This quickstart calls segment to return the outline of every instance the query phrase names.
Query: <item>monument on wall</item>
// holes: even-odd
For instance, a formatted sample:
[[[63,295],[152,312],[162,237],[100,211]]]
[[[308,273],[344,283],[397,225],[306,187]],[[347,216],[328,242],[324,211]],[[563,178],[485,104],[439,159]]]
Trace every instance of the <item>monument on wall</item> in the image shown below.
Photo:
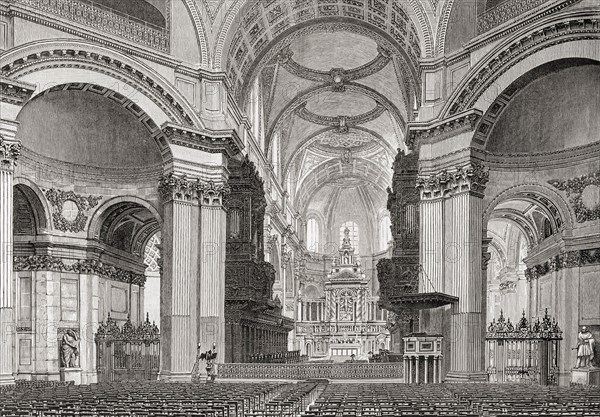
[[[585,326],[582,327],[578,335],[577,346],[573,349],[577,351],[577,362],[575,368],[572,369],[572,375],[571,382],[575,384],[588,385],[595,385],[600,386],[600,369],[593,366],[595,342],[592,332]]]

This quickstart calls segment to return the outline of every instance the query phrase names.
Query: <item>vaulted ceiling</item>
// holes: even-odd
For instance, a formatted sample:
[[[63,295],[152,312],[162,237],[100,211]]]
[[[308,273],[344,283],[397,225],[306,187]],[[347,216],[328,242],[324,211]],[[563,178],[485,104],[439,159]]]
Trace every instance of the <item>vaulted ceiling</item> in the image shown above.
[[[415,101],[419,100],[418,60],[421,54],[418,32],[402,2],[382,0],[362,1],[267,0],[247,4],[239,16],[239,22],[230,43],[226,71],[233,85],[234,96],[242,107],[247,108],[252,89],[258,79],[262,93],[263,119],[266,152],[277,136],[281,145],[281,162],[291,198],[301,213],[306,214],[310,201],[324,199],[330,194],[320,191],[334,186],[342,188],[363,185],[363,192],[379,206],[385,199],[385,187],[391,184],[391,163],[398,148],[404,148],[403,135],[407,122],[412,120]]]

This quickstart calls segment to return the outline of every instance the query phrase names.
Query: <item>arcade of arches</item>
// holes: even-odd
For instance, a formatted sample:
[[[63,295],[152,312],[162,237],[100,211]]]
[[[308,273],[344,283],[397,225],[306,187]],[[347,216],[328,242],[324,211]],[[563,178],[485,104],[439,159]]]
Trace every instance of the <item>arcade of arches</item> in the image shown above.
[[[198,348],[216,347],[218,364],[290,359],[311,362],[373,361],[405,355],[403,337],[440,337],[440,381],[487,381],[491,367],[486,350],[487,324],[504,316],[516,324],[523,315],[532,323],[547,316],[556,320],[563,334],[553,367],[553,382],[568,385],[578,356],[575,347],[581,327],[586,325],[597,341],[595,365],[600,355],[600,6],[596,0],[307,0],[215,1],[193,0],[69,0],[69,13],[60,1],[0,0],[0,323],[0,383],[13,383],[16,379],[59,380],[66,365],[62,358],[65,334],[71,329],[78,342],[77,366],[82,384],[99,381],[102,368],[96,333],[104,324],[148,329],[153,321],[160,330],[159,380],[189,381]]]

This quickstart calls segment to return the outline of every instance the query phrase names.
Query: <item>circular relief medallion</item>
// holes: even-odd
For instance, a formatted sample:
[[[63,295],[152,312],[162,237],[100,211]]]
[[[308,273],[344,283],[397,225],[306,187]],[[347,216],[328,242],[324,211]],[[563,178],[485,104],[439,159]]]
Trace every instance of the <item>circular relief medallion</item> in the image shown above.
[[[79,213],[79,209],[77,205],[74,201],[70,200],[66,200],[63,204],[61,214],[64,219],[69,222],[74,222],[76,219]]]
[[[600,187],[596,185],[593,184],[586,186],[581,195],[581,200],[584,206],[589,209],[592,210],[600,205]]]

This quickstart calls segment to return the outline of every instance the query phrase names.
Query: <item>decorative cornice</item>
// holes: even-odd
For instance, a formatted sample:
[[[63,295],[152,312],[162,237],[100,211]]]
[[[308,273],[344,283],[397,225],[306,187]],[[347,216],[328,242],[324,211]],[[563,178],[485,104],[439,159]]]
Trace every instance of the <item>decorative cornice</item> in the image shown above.
[[[106,278],[110,280],[133,284],[141,287],[145,286],[146,278],[144,274],[138,274],[118,268],[112,265],[99,261],[90,259],[78,260],[71,264],[67,264],[60,258],[49,255],[34,255],[30,256],[18,256],[14,257],[13,267],[14,271],[44,271],[67,272],[90,275],[98,275]]]
[[[88,218],[84,213],[97,206],[102,197],[100,196],[83,196],[76,194],[72,191],[64,191],[52,188],[53,189],[44,189],[43,192],[53,208],[52,218],[55,228],[63,232],[71,232],[75,233],[83,231],[87,223]],[[73,220],[69,220],[64,217],[63,212],[64,205],[67,201],[71,201],[76,205],[77,213]]]
[[[170,143],[211,153],[223,153],[230,158],[235,156],[240,153],[244,147],[243,143],[235,130],[213,131],[205,131],[188,128],[167,123],[163,128],[164,135]]]
[[[570,251],[559,254],[551,258],[544,263],[535,265],[525,270],[525,275],[527,280],[537,279],[552,272],[556,272],[566,268],[572,268],[581,267],[589,265],[600,265],[600,247],[596,248]]]
[[[583,194],[588,187],[594,188],[598,191],[600,187],[600,171],[571,179],[561,180],[556,179],[548,181],[549,184],[562,191],[566,192],[570,204],[575,214],[577,223],[582,223],[600,219],[600,201],[596,201],[596,205],[592,207],[586,206],[583,200]]]
[[[25,104],[32,96],[35,90],[35,86],[28,83],[12,80],[8,78],[0,76],[0,101],[21,106]]]
[[[450,170],[445,169],[438,173],[427,176],[418,176],[416,187],[420,190],[421,196],[421,200],[440,198],[463,192],[470,192],[478,196],[482,197],[485,189],[485,186],[489,179],[489,172],[482,163],[475,162],[471,162],[463,166],[458,166]]]
[[[481,117],[483,113],[478,110],[473,109],[443,120],[438,120],[430,122],[411,122],[407,124],[406,144],[409,149],[416,149],[421,143],[435,141],[439,141],[452,136],[465,132],[473,131]]]
[[[12,172],[17,164],[17,161],[21,153],[22,147],[21,142],[14,142],[5,140],[1,134],[0,137],[0,170]]]

